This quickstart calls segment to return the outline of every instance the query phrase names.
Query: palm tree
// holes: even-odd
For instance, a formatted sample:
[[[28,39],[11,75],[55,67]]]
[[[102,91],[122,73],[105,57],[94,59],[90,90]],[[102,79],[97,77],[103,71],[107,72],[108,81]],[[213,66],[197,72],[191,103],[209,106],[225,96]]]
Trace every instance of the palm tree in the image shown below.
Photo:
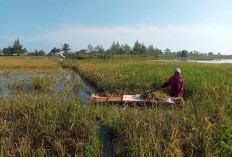
[[[49,53],[54,55],[60,52],[61,50],[55,47],[50,51],[51,52]]]
[[[64,51],[64,53],[62,54],[66,55],[67,54],[69,50],[72,50],[68,47],[70,47],[70,45],[66,43],[65,42],[62,46],[61,52],[62,51]]]

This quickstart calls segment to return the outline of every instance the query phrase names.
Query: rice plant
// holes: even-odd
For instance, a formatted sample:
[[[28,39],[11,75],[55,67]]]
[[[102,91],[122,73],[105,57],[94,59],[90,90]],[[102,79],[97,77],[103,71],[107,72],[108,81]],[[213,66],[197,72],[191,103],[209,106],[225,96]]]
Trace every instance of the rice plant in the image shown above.
[[[73,68],[100,91],[102,95],[117,95],[143,93],[145,91],[152,88],[157,88],[173,74],[173,69],[177,67],[181,68],[183,73],[185,84],[184,93],[184,97],[186,101],[185,105],[183,109],[174,109],[158,107],[137,108],[110,106],[95,106],[93,110],[98,118],[110,128],[114,150],[116,156],[232,156],[232,123],[231,118],[232,112],[232,108],[231,104],[232,100],[232,65],[228,64],[214,65],[216,64],[206,64],[182,62],[170,62],[148,61],[109,60],[105,61],[99,60],[86,60],[80,61],[66,60],[61,64],[65,67]],[[168,94],[168,89],[164,91]]]
[[[58,68],[48,69],[39,68],[35,69],[28,68],[26,69],[5,69],[1,71],[2,91],[0,101],[0,144],[1,156],[100,156],[102,152],[102,148],[101,143],[98,137],[98,126],[95,122],[95,117],[88,108],[85,107],[76,93],[80,90],[80,85],[76,80],[72,71],[59,69]]]
[[[27,68],[57,68],[59,67],[59,63],[58,61],[47,58],[40,58],[42,57],[37,58],[33,58],[23,57],[19,58],[13,57],[0,57],[0,68],[3,69],[13,69],[18,68],[16,69]]]
[[[74,97],[67,99],[67,95],[62,95],[64,96],[57,99],[56,95],[51,95],[44,99],[44,95],[35,95],[16,96],[12,99],[2,98],[0,100],[0,113],[1,117],[0,124],[0,142],[1,156],[76,156],[85,156],[88,154],[94,154],[99,157],[101,153],[100,143],[98,139],[98,128],[95,122],[95,117],[91,115],[89,109],[83,106],[78,99]]]

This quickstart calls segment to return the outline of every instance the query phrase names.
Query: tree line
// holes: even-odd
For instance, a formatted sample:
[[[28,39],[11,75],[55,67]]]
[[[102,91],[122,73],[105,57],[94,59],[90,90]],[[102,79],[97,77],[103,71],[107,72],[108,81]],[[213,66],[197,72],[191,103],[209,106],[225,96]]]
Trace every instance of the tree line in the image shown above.
[[[83,58],[87,56],[103,58],[108,58],[114,56],[120,55],[137,56],[154,56],[158,58],[159,57],[171,57],[169,58],[178,57],[182,57],[182,58],[190,56],[197,56],[195,57],[204,56],[221,56],[221,53],[215,54],[211,52],[207,53],[201,53],[197,51],[190,51],[184,50],[176,51],[172,51],[168,48],[166,48],[163,52],[162,50],[157,48],[152,45],[146,46],[142,43],[141,44],[138,40],[134,43],[133,47],[131,47],[127,44],[121,44],[118,42],[113,42],[109,49],[105,50],[103,46],[101,45],[93,46],[89,44],[86,49],[84,49],[77,51],[72,52],[70,48],[70,45],[67,43],[62,44],[61,48],[58,48],[54,47],[49,53],[45,53],[45,51],[41,50],[35,50],[32,52],[28,52],[26,48],[23,48],[23,46],[20,42],[18,38],[13,42],[12,46],[9,46],[1,51],[0,49],[1,54],[6,56],[17,55],[41,56],[43,56],[47,55],[49,56],[56,55],[61,55],[66,57],[75,58]]]
[[[27,52],[26,48],[22,48],[24,47],[20,44],[20,42],[18,38],[13,42],[13,45],[11,46],[6,47],[8,48],[2,48],[4,49],[0,52],[3,54],[7,56],[16,55],[21,55],[26,53]]]
[[[98,45],[94,47],[92,45],[88,45],[86,49],[83,49],[79,51],[72,52],[68,52],[64,55],[72,57],[79,57],[87,55],[90,56],[96,56],[102,58],[106,58],[117,55],[122,55],[141,56],[153,56],[158,58],[161,57],[165,57],[174,58],[183,57],[181,58],[189,57],[214,56],[221,56],[221,53],[215,54],[211,52],[207,53],[201,53],[198,51],[190,51],[184,50],[176,51],[172,51],[168,48],[166,48],[163,52],[161,49],[157,48],[152,45],[146,46],[142,43],[141,44],[138,40],[134,43],[133,47],[131,47],[127,44],[122,44],[122,45],[118,42],[113,42],[110,48],[106,50],[100,45]]]
[[[12,46],[8,46],[7,48],[3,48],[2,51],[0,48],[0,54],[6,56],[12,56],[16,55],[18,56],[22,55],[35,56],[41,56],[50,55],[54,55],[62,51],[64,51],[64,54],[67,55],[68,51],[72,49],[68,48],[70,47],[69,44],[65,43],[66,44],[62,45],[62,48],[61,49],[57,48],[53,48],[50,52],[51,53],[45,54],[47,53],[43,50],[35,50],[31,52],[28,52],[26,48],[25,47],[24,49],[22,44],[20,44],[19,38],[18,38],[13,42]]]

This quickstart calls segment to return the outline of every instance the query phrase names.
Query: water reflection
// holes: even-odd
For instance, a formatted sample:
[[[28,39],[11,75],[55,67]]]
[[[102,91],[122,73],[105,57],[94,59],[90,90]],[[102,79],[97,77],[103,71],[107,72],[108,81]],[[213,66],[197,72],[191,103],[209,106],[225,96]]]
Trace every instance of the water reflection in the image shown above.
[[[95,89],[92,86],[82,79],[80,75],[76,72],[72,70],[72,76],[70,73],[67,77],[67,79],[69,79],[73,76],[80,86],[81,86],[79,91],[78,94],[82,101],[85,105],[89,103],[89,98],[92,93],[96,93]],[[60,66],[60,68],[62,71],[66,71],[69,69],[65,69]]]
[[[155,61],[175,61],[182,62],[180,61],[184,62],[188,62],[203,63],[213,63],[217,64],[228,63],[232,63],[232,59],[217,59],[213,60],[152,60]]]
[[[215,63],[219,64],[224,63],[232,63],[232,59],[220,59],[216,60],[188,60],[188,62],[192,62],[203,63]]]
[[[9,98],[13,98],[17,95],[24,94],[32,94],[34,95],[38,93],[40,94],[42,93],[45,97],[51,94],[56,94],[58,99],[60,95],[65,94],[68,96],[67,99],[71,98],[74,95],[78,96],[84,104],[89,104],[89,97],[91,93],[95,93],[95,90],[80,77],[77,73],[72,70],[60,68],[54,72],[54,70],[44,72],[43,70],[37,71],[32,69],[32,70],[23,71],[19,70],[4,70],[0,71],[0,96],[5,96]]]

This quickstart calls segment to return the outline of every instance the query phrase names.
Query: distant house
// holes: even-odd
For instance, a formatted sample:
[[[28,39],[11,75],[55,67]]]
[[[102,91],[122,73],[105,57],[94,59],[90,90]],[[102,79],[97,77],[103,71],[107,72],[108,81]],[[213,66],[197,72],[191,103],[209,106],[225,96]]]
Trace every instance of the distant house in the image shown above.
[[[65,57],[63,54],[60,54],[58,55],[62,58],[66,58]]]
[[[60,57],[61,58],[65,58],[65,56],[61,53],[56,53],[55,55]]]
[[[23,53],[25,54],[20,54],[20,56],[25,56],[29,54],[27,53]]]

